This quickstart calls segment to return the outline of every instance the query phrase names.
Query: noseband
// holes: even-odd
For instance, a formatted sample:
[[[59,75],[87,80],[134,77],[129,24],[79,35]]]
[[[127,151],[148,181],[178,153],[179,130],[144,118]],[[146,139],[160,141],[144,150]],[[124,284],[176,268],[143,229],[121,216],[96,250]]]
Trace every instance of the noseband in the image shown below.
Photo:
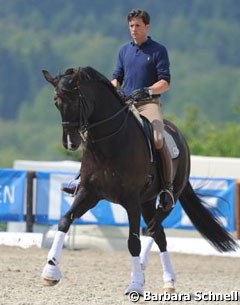
[[[80,123],[79,125],[79,122],[72,122],[64,121],[63,120],[62,125],[64,128],[75,127],[79,127]]]

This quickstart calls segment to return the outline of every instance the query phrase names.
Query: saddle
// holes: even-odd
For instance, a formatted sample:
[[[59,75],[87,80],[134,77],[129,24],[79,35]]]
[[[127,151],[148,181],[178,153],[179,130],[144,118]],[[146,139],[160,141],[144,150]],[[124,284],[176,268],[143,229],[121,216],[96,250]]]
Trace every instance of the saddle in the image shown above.
[[[134,106],[135,105],[131,105],[130,108],[132,112],[143,132],[149,149],[150,159],[153,163],[156,159],[156,155],[157,155],[153,139],[153,130],[152,125],[148,119],[140,114]],[[172,158],[173,159],[177,159],[179,156],[180,152],[174,139],[172,134],[176,131],[169,126],[169,121],[168,121],[164,119],[164,127],[163,134],[170,154]]]

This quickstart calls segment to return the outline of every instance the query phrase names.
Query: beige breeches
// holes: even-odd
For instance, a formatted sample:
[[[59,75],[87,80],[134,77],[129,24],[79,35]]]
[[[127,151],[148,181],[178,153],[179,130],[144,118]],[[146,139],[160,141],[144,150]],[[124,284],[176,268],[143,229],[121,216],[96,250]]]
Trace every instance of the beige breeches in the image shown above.
[[[153,133],[154,141],[156,149],[160,150],[162,148],[163,144],[163,130],[164,126],[162,112],[161,107],[161,103],[157,100],[153,99],[153,100],[146,103],[147,102],[139,102],[135,104],[135,106],[141,115],[145,116],[151,123],[153,127]]]

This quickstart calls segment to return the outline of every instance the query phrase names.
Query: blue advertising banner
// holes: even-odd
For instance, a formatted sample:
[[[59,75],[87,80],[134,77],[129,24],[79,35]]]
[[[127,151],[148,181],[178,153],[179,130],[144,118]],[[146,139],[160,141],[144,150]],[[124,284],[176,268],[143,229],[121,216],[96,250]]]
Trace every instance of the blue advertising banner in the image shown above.
[[[0,221],[24,221],[24,199],[25,195],[26,177],[26,171],[19,171],[7,169],[0,169]]]
[[[236,181],[233,179],[212,178],[192,177],[190,181],[195,191],[200,198],[205,202],[207,207],[219,220],[227,230],[231,232],[235,230],[235,219],[234,215],[235,199],[235,187]],[[194,227],[186,214],[178,201],[176,205],[169,217],[163,222],[164,227],[168,228],[189,229],[194,229]]]
[[[72,204],[73,198],[61,191],[61,188],[73,180],[74,176],[70,174],[55,172],[41,172],[37,173],[36,198],[36,211],[35,220],[37,223],[48,224],[56,224],[67,211]],[[234,231],[234,192],[235,180],[231,179],[191,178],[191,182],[194,188],[197,192],[208,205],[210,209],[220,220],[228,231]],[[126,212],[120,205],[114,204],[103,199],[97,206],[86,213],[79,220],[75,221],[75,224],[88,224],[107,225],[124,226],[128,225],[128,220]],[[179,202],[177,202],[176,206],[168,218],[163,223],[164,227],[169,228],[190,229],[194,229],[189,219],[182,208]],[[144,226],[143,219],[140,225]]]
[[[61,191],[61,187],[68,185],[75,177],[71,174],[55,172],[38,172],[36,175],[36,209],[35,220],[37,223],[48,224],[56,224],[63,215],[67,212],[73,201],[73,198]],[[86,213],[78,220],[73,223],[78,224],[86,224],[109,225],[128,225],[128,221],[126,211],[119,205],[114,204],[102,199],[97,206]]]

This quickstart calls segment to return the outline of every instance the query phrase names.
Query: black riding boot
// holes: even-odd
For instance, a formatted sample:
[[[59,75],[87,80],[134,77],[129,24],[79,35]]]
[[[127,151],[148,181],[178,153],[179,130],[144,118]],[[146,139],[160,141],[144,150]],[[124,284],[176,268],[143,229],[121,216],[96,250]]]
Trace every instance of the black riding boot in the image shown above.
[[[158,151],[160,155],[160,160],[157,164],[158,171],[161,178],[162,186],[162,190],[160,191],[159,198],[159,207],[161,207],[165,210],[169,210],[174,206],[175,202],[174,203],[173,188],[173,174],[172,159],[165,141],[165,138],[164,140],[163,146],[160,151],[159,149]]]
[[[64,192],[72,195],[75,196],[78,191],[80,187],[80,181],[76,184],[72,185],[70,184],[69,186],[65,187],[62,188],[63,193]],[[75,180],[79,179],[81,175],[80,170],[78,174],[75,179]]]
[[[74,196],[77,192],[80,186],[80,183],[79,183],[76,185],[64,187],[62,189],[63,192],[70,194]]]

